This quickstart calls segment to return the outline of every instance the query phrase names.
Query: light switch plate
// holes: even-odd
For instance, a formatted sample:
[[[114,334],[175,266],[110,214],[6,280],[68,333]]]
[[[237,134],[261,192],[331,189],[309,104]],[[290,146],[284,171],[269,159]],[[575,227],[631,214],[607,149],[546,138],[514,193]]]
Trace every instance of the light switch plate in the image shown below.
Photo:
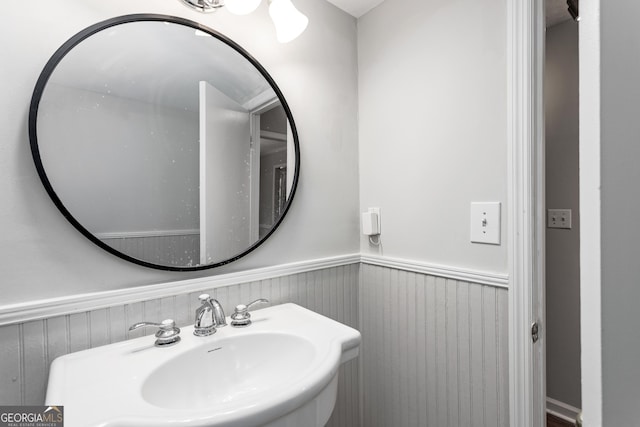
[[[572,215],[571,209],[548,209],[547,226],[549,228],[572,229],[572,223],[571,219]]]
[[[501,202],[472,202],[471,205],[470,239],[472,243],[480,243],[500,245],[501,215]]]

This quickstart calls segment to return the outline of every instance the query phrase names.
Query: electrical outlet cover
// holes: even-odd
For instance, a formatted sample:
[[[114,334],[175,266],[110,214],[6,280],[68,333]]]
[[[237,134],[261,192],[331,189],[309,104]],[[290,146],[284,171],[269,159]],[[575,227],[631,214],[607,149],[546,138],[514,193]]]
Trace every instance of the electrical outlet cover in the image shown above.
[[[571,209],[548,209],[547,226],[549,228],[568,229],[572,229],[572,213]]]

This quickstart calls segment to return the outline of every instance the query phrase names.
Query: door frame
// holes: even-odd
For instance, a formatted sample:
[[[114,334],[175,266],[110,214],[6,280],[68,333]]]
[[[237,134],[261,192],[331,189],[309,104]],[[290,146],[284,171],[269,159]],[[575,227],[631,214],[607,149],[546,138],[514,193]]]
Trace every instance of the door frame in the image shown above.
[[[509,334],[510,427],[539,427],[543,425],[539,419],[546,398],[544,356],[544,326],[542,330],[541,346],[537,349],[531,345],[530,324],[536,318],[544,319],[544,304],[537,304],[544,296],[544,233],[544,116],[543,112],[544,40],[544,0],[511,0],[507,2],[508,134],[508,197]],[[580,252],[581,369],[582,413],[584,426],[603,426],[601,283],[601,219],[600,159],[601,155],[600,102],[600,36],[600,0],[581,2],[579,32],[580,208],[581,215]]]
[[[507,4],[507,90],[508,192],[507,196],[509,295],[509,386],[510,427],[544,427],[546,412],[546,386],[544,308],[544,217],[544,115],[543,92],[544,52],[544,0],[509,0]],[[532,322],[538,322],[541,338],[534,344],[531,337]]]
[[[600,102],[601,85],[600,68],[601,55],[600,48],[600,0],[580,2],[579,43],[579,129],[580,147],[579,151],[580,173],[580,278],[581,380],[583,422],[585,426],[603,426],[602,342],[601,277],[601,177],[600,163],[601,155]]]
[[[272,200],[272,220],[275,224],[276,218],[275,212],[276,204],[275,190],[276,184],[276,171],[282,168],[287,168],[287,166],[286,162],[284,163],[280,163],[273,166],[273,170],[272,187],[271,185],[272,191],[271,190]],[[285,188],[286,186],[286,179],[285,181]],[[285,193],[287,191],[286,187],[285,189]],[[285,199],[285,206],[286,204],[286,197]]]
[[[250,146],[251,144],[250,153],[250,237],[254,242],[259,240],[259,204],[260,182],[260,164],[261,146],[260,115],[275,107],[280,100],[276,97],[269,99],[250,110]]]

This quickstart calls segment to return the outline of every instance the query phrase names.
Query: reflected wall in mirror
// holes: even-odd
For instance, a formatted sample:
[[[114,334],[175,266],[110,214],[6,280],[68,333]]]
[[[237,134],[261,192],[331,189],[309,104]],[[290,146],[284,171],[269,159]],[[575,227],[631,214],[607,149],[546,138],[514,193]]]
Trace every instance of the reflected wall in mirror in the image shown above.
[[[55,53],[40,76],[32,100],[29,122],[31,147],[38,172],[53,201],[74,226],[99,246],[131,262],[167,270],[197,270],[225,264],[241,257],[262,243],[281,222],[294,196],[299,170],[299,147],[295,123],[282,93],[263,67],[244,50],[224,36],[188,20],[160,15],[128,15],[93,25],[72,38]]]

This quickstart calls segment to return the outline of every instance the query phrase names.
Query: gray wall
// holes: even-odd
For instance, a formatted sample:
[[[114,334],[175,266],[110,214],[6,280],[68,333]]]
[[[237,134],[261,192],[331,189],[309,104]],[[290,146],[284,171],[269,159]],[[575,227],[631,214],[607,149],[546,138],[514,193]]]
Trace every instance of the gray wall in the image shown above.
[[[271,109],[260,115],[260,126],[261,130],[285,134],[287,133],[287,119],[286,114],[283,107],[279,105],[279,107]]]
[[[500,272],[507,270],[506,221],[502,221],[503,244],[499,246],[470,244],[469,214],[471,201],[502,201],[504,206],[507,185],[506,96],[506,0],[440,0],[430,1],[396,0],[385,2],[358,20],[360,176],[360,206],[362,213],[369,207],[380,207],[382,220],[381,247],[371,246],[366,237],[361,236],[362,253],[381,253],[387,256]]]
[[[638,424],[638,403],[640,399],[640,326],[638,304],[640,300],[640,248],[640,228],[637,223],[640,216],[640,79],[640,28],[637,24],[637,18],[640,13],[640,3],[634,0],[621,0],[614,2],[601,1],[601,186],[601,240],[602,356],[603,424],[607,426],[629,426]]]
[[[447,0],[425,1],[400,0],[384,2],[358,20],[360,211],[380,206],[382,223],[381,246],[370,245],[367,237],[361,236],[362,253],[481,271],[504,272],[508,269],[504,220],[501,246],[471,244],[469,240],[469,213],[471,201],[505,201],[507,179],[506,100],[506,4],[504,0]],[[408,426],[508,426],[507,290],[433,276],[362,265],[360,295],[360,325],[364,340],[361,362],[363,427]]]
[[[172,230],[198,230],[199,204],[198,113],[60,85],[54,83],[48,85],[39,107],[38,138],[40,153],[49,178],[58,196],[73,215],[89,230],[95,233],[117,233]],[[121,153],[128,153],[124,159]]]
[[[355,19],[324,1],[298,0],[295,5],[304,13],[313,17],[312,24],[300,38],[289,44],[278,44],[265,1],[256,12],[246,16],[234,16],[225,11],[206,15],[193,11],[176,1],[139,0],[135,1],[62,0],[54,2],[38,1],[27,10],[20,3],[3,4],[3,16],[7,24],[0,27],[0,50],[3,60],[0,69],[0,142],[0,193],[4,196],[0,208],[0,273],[3,304],[164,282],[341,254],[358,252],[357,80],[356,31]],[[128,13],[160,13],[192,19],[222,32],[244,47],[268,70],[283,92],[293,112],[301,142],[301,174],[298,191],[291,209],[281,228],[263,245],[246,258],[216,270],[188,274],[160,272],[131,264],[105,252],[87,240],[64,219],[47,196],[36,173],[29,149],[27,126],[29,102],[37,79],[44,65],[56,49],[77,32],[96,22]],[[322,222],[323,227],[308,227]],[[326,165],[333,165],[329,174]]]
[[[572,20],[547,28],[546,35],[545,93],[546,127],[546,208],[572,209],[572,229],[546,229],[546,304],[547,358],[547,396],[577,408],[581,408],[580,333],[580,252],[579,185],[578,62],[578,26]]]

